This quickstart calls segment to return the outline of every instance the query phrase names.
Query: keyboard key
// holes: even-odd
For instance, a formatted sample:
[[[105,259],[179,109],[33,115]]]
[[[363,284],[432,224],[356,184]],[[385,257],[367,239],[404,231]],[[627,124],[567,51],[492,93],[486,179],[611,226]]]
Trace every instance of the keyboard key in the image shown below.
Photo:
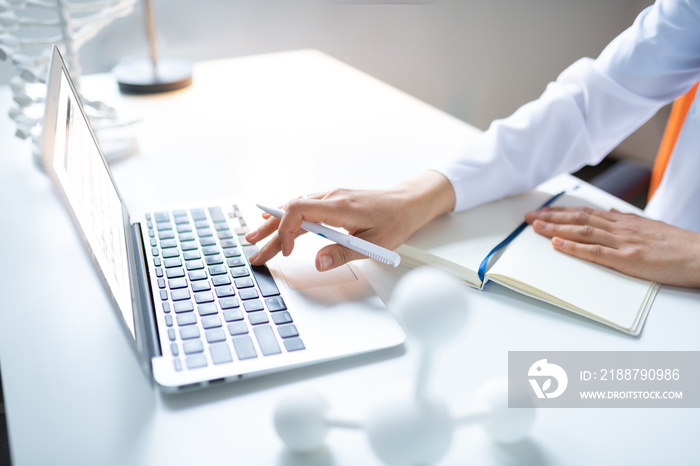
[[[176,334],[174,329],[173,328],[169,328],[168,331],[169,340],[174,341],[176,338]]]
[[[153,260],[154,266],[159,267],[162,265],[162,262],[160,258],[155,256]],[[162,277],[162,272],[161,275]]]
[[[239,308],[235,309],[231,309],[223,311],[224,318],[226,322],[230,322],[234,321],[243,320],[244,316],[242,310]]]
[[[236,321],[238,322],[233,322],[228,325],[228,329],[229,333],[233,336],[245,334],[249,333],[248,332],[248,328],[245,322],[241,321]]]
[[[219,364],[228,363],[233,361],[231,353],[229,348],[226,343],[222,343],[209,346],[213,364]]]
[[[210,275],[214,276],[217,275],[222,275],[227,274],[227,268],[223,265],[214,265],[210,267],[209,266],[209,271]]]
[[[242,300],[248,300],[258,298],[258,293],[256,289],[254,288],[245,288],[247,289],[243,289],[239,290],[239,295]]]
[[[182,233],[191,232],[192,230],[192,226],[188,223],[183,223],[177,225],[176,229],[178,233]]]
[[[177,289],[171,291],[171,296],[173,301],[176,301],[187,300],[191,297],[190,293],[188,289]]]
[[[192,240],[190,241],[182,241],[180,244],[180,248],[184,251],[194,250],[198,249],[198,245],[197,245],[196,241]]]
[[[208,277],[206,270],[197,270],[193,271],[190,271],[188,274],[190,281],[194,281],[207,279]]]
[[[171,343],[171,351],[173,356],[177,357],[179,354],[179,348],[177,344],[178,343]]]
[[[166,275],[168,279],[175,278],[184,277],[185,273],[183,268],[179,267],[181,268],[171,268],[166,270]]]
[[[161,267],[157,266],[155,270],[156,272],[156,276],[158,277],[162,277],[163,275],[163,269]]]
[[[198,259],[202,258],[198,250],[189,250],[183,252],[183,258],[186,260],[192,260]]]
[[[286,348],[289,352],[301,350],[305,349],[305,347],[301,339],[297,337],[293,337],[295,338],[291,338],[283,340],[284,344]]]
[[[192,283],[192,287],[193,291],[197,292],[210,290],[211,286],[209,282],[207,281],[195,281],[193,282]]]
[[[202,345],[202,340],[189,340],[182,343],[182,348],[186,355],[187,354],[201,353],[204,349],[204,345]],[[192,328],[198,328],[196,327],[189,327]]]
[[[248,312],[260,311],[264,309],[264,307],[261,301],[257,299],[253,300],[247,301],[244,301],[243,305],[247,313]]]
[[[174,367],[176,371],[180,372],[182,369],[182,367],[180,359],[175,359],[174,362]]]
[[[270,312],[274,312],[284,310],[288,309],[287,308],[284,301],[281,297],[277,296],[276,297],[266,298],[265,301]]]
[[[252,278],[248,277],[242,277],[244,278],[239,278],[234,280],[234,282],[236,286],[236,288],[240,289],[253,287],[254,285]]]
[[[228,298],[223,298],[219,300],[219,303],[222,309],[225,309],[238,308],[240,304],[239,303],[236,297],[226,297]]]
[[[213,235],[211,228],[200,228],[202,229],[197,229],[197,235],[201,238],[211,236]]]
[[[257,354],[251,339],[249,335],[240,335],[232,338],[235,350],[237,355],[240,360],[243,360],[257,357]]]
[[[222,326],[221,318],[217,315],[209,315],[201,319],[203,328],[208,330],[208,329],[220,327]]]
[[[252,266],[251,268],[255,279],[261,292],[264,297],[276,296],[280,294],[278,289],[272,276],[269,270],[266,266]]]
[[[189,301],[183,301],[175,302],[174,305],[174,309],[175,313],[177,313],[190,312],[194,310],[194,307],[192,302],[188,300]]]
[[[218,309],[216,305],[216,303],[205,303],[207,304],[202,304],[197,307],[198,311],[201,317],[202,316],[213,315],[218,313]]]
[[[241,257],[231,257],[226,260],[227,264],[232,268],[245,266],[246,264],[245,260]]]
[[[229,285],[232,283],[230,278],[226,275],[219,275],[211,278],[214,285],[215,286]]]
[[[159,240],[174,238],[174,234],[173,230],[163,230],[165,231],[160,231],[158,232],[158,236]]]
[[[198,209],[194,209],[190,210],[191,215],[194,220],[206,220],[206,215],[204,209],[200,208],[196,208]]]
[[[160,222],[169,221],[170,217],[168,212],[164,212],[160,211],[162,212],[156,212],[154,215],[156,222]]]
[[[165,279],[161,278],[159,278],[157,279],[158,287],[161,288],[165,288]]]
[[[187,286],[187,280],[184,278],[174,278],[176,279],[172,279],[168,280],[168,284],[169,288],[173,289],[186,288]]]
[[[266,313],[261,311],[255,311],[257,312],[252,312],[248,314],[248,317],[249,321],[252,325],[256,325],[265,323],[269,323],[269,319]]]
[[[186,216],[182,217],[176,217],[174,221],[175,225],[184,224],[186,223],[189,224],[189,218]]]
[[[163,264],[166,268],[178,267],[182,266],[182,262],[180,258],[178,257],[174,257],[172,258],[164,259]]]
[[[170,221],[169,220],[166,222],[158,222],[157,221],[156,228],[159,232],[162,231],[168,230],[172,230],[172,225]]]
[[[165,289],[161,290],[160,291],[160,297],[162,301],[164,301],[168,299],[168,297],[167,290],[163,290]]]
[[[224,248],[228,248],[235,247],[238,245],[236,241],[233,239],[224,239],[226,240],[221,240],[221,247]]]
[[[247,259],[249,257],[254,253],[259,252],[259,248],[255,245],[247,245],[242,247],[243,252]]]
[[[202,354],[195,354],[197,355],[188,356],[186,359],[187,367],[190,369],[195,369],[200,368],[208,366],[207,365],[206,357]]]
[[[216,296],[220,298],[231,296],[235,295],[235,291],[231,285],[227,285],[225,286],[220,286],[216,288]]]
[[[160,242],[160,245],[161,249],[165,249],[177,247],[177,240],[173,239],[167,239]]]
[[[236,235],[245,235],[249,232],[249,228],[247,226],[244,226],[235,228]]]
[[[210,291],[201,291],[203,292],[198,292],[194,293],[195,300],[197,304],[205,303],[209,303],[214,301],[214,296],[212,292]]]
[[[207,330],[206,329],[205,334],[208,343],[215,343],[227,340],[226,339],[226,335],[223,329],[219,328]]]
[[[152,256],[158,256],[160,253],[159,249],[156,247],[152,247],[151,252]]]
[[[165,313],[169,313],[171,312],[170,303],[166,301],[162,303],[163,312]]]
[[[174,217],[176,218],[181,217],[186,217],[187,215],[187,211],[183,209],[178,209],[180,210],[176,210],[172,211],[173,218]]]
[[[170,248],[168,249],[164,249],[162,252],[162,257],[165,259],[170,258],[179,257],[180,254],[178,249],[174,248]]]
[[[291,323],[293,322],[291,315],[287,311],[283,311],[281,312],[276,312],[271,314],[272,318],[275,323],[275,324],[279,325]]]
[[[200,243],[202,246],[203,247],[211,246],[216,244],[216,239],[215,239],[212,237],[205,237],[200,239]]]
[[[153,229],[149,229],[148,231],[149,237],[154,238],[155,236],[155,231]]]
[[[210,226],[209,221],[205,219],[203,220],[197,220],[195,223],[195,228],[197,229],[206,228]]]
[[[299,336],[298,330],[297,329],[295,325],[291,324],[289,325],[282,325],[278,327],[277,328],[280,337],[284,339],[287,338]]]
[[[223,250],[223,252],[224,256],[228,258],[237,257],[241,256],[241,253],[238,247],[228,247]]]
[[[229,228],[228,223],[224,222],[215,222],[214,225],[215,230],[219,231],[228,230]]]
[[[210,215],[213,222],[225,222],[226,218],[221,208],[217,206],[213,206],[215,207],[209,207],[208,210]]]
[[[223,264],[224,261],[221,255],[217,254],[218,255],[212,255],[208,256],[205,258],[206,264],[210,266],[213,265],[219,264]]]
[[[222,230],[217,232],[217,237],[220,239],[228,239],[233,238],[233,234],[229,229],[225,230]]]
[[[189,313],[185,313],[177,315],[177,319],[178,326],[183,327],[181,326],[186,326],[195,324],[197,321],[195,313],[191,312],[187,312]]]
[[[262,352],[265,356],[282,353],[278,344],[272,328],[268,325],[260,325],[253,328],[253,330]]]
[[[202,252],[205,256],[217,254],[221,253],[219,247],[214,245],[215,246],[207,246],[203,248],[202,247]]]
[[[250,275],[246,267],[237,267],[231,269],[231,274],[234,279]]]
[[[173,325],[173,320],[172,315],[168,314],[164,315],[166,324],[168,327],[172,327]]]
[[[185,232],[179,234],[179,238],[181,242],[194,241],[195,239],[194,233],[192,232]]]
[[[204,268],[204,264],[202,260],[189,260],[191,261],[186,261],[186,267],[188,271],[195,270],[203,269]]]
[[[192,339],[199,338],[200,334],[199,328],[196,326],[187,326],[180,329],[180,336],[182,340],[188,340]]]

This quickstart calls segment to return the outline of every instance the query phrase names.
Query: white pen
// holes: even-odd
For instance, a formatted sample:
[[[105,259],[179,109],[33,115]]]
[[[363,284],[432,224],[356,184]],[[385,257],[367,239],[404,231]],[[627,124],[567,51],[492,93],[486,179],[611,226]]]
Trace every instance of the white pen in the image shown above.
[[[341,245],[381,262],[398,267],[401,260],[400,255],[394,252],[354,236],[348,235],[316,223],[303,221],[301,227],[302,229],[316,234]],[[284,214],[282,210],[259,205],[256,206],[276,218],[281,219]]]

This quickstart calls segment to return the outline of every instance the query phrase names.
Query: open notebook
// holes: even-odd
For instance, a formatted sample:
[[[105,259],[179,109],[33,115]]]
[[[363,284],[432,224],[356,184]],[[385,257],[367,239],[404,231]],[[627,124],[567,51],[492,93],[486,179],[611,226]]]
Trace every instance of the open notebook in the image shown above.
[[[458,276],[474,287],[482,289],[486,281],[491,280],[517,291],[603,323],[632,335],[639,335],[658,288],[656,283],[628,276],[608,268],[572,257],[554,250],[549,239],[538,235],[528,226],[503,249],[491,258],[483,281],[478,275],[479,266],[492,250],[522,223],[526,212],[537,209],[562,190],[567,192],[555,200],[553,206],[587,206],[606,209],[614,208],[627,212],[641,213],[638,209],[600,190],[567,175],[553,179],[532,191],[483,205],[464,212],[442,215],[417,232],[397,250],[404,264],[413,265],[429,264],[445,270]]]

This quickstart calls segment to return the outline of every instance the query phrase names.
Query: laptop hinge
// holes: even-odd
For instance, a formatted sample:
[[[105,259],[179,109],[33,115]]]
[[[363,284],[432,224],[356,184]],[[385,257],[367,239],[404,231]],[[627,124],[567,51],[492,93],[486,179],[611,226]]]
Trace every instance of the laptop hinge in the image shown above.
[[[137,336],[136,342],[140,352],[147,354],[150,367],[150,360],[154,357],[162,356],[162,351],[158,336],[154,310],[151,298],[151,289],[146,268],[147,263],[144,255],[141,226],[138,222],[131,225],[132,240],[130,242],[135,265],[135,290],[138,294],[134,298],[135,303],[139,310],[134,316]]]

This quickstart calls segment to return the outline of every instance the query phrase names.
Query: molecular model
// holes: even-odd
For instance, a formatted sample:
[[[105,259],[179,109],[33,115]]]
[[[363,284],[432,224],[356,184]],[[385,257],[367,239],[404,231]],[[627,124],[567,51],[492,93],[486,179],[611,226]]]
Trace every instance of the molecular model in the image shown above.
[[[421,268],[409,272],[398,284],[392,299],[392,307],[409,336],[420,341],[422,350],[414,392],[408,399],[397,401],[395,397],[373,409],[368,419],[363,423],[328,418],[329,403],[319,394],[311,391],[297,393],[279,402],[274,413],[274,422],[277,433],[289,450],[296,453],[310,453],[323,447],[325,437],[331,426],[365,430],[373,452],[387,465],[437,464],[449,450],[453,431],[458,426],[478,424],[498,443],[512,443],[521,440],[528,434],[535,418],[535,408],[508,408],[508,388],[506,380],[494,380],[483,385],[475,395],[477,410],[460,416],[451,416],[444,402],[428,395],[426,388],[436,351],[440,345],[458,335],[466,320],[466,299],[464,287],[451,275],[433,269]]]
[[[8,114],[16,126],[15,134],[19,139],[32,140],[34,155],[38,156],[38,141],[40,137],[44,98],[46,92],[45,81],[53,44],[59,48],[77,86],[82,72],[79,61],[79,49],[115,19],[132,13],[136,0],[0,0],[0,61],[7,61],[13,65],[17,74],[9,81],[14,103]],[[108,160],[125,156],[133,150],[135,139],[132,135],[124,136],[122,129],[133,125],[136,121],[121,121],[114,109],[102,102],[87,99],[81,94],[82,101]]]

